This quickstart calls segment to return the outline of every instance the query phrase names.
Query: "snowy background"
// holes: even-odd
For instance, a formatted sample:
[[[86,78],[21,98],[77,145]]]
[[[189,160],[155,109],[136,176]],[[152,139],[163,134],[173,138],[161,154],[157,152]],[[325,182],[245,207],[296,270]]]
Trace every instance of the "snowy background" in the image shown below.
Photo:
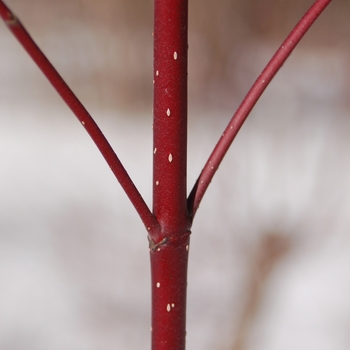
[[[323,48],[302,46],[290,59],[268,89],[239,134],[202,202],[192,229],[188,295],[187,348],[193,350],[263,350],[298,349],[341,350],[350,347],[350,115],[347,101],[349,76],[349,52],[339,46]],[[71,350],[146,349],[150,347],[150,278],[147,236],[142,223],[88,135],[5,28],[0,26],[0,350]],[[122,46],[94,33],[79,23],[72,31],[68,21],[57,34],[41,33],[38,41],[91,112],[111,143],[150,207],[151,204],[152,162],[152,110],[146,103],[135,109],[116,108],[100,86],[111,83],[102,73],[105,65],[119,65],[110,58],[114,55],[124,64],[137,50],[133,46],[124,58],[118,55]],[[277,47],[276,42],[251,40],[234,59],[235,83],[229,82],[220,90],[214,81],[210,100],[201,105],[190,103],[189,118],[189,172],[188,185],[190,189],[243,94]],[[190,56],[190,93],[196,98],[200,84],[191,75],[191,67],[199,75],[202,42],[194,40],[195,55]],[[146,67],[152,68],[152,47],[148,52],[143,51]],[[20,4],[17,0],[17,14],[22,18]],[[111,73],[117,79],[123,68]],[[126,95],[126,102],[138,105]],[[192,32],[190,41],[199,38]]]

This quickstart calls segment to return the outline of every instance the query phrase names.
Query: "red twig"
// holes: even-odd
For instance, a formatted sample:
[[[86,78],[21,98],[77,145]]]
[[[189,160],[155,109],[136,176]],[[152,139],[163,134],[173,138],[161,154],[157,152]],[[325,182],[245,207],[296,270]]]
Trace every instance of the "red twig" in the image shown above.
[[[229,123],[224,132],[210,156],[194,186],[188,199],[188,204],[189,210],[193,219],[206,190],[208,187],[223,158],[241,127],[258,100],[270,82],[289,56],[304,35],[313,23],[320,15],[327,6],[333,0],[317,0],[310,8],[294,28],[272,58],[253,85]]]
[[[187,210],[186,175],[187,131],[187,34],[188,0],[155,0],[154,29],[154,141],[153,205],[154,213],[161,227],[161,236],[155,241],[150,241],[150,249],[152,280],[152,350],[185,350],[185,340],[187,269],[190,221]]]
[[[133,204],[150,233],[149,237],[152,280],[152,350],[185,350],[187,269],[190,228],[195,213],[212,178],[238,131],[264,90],[305,33],[331,0],[317,0],[287,38],[258,78],[233,117],[202,171],[187,201],[186,198],[187,113],[187,62],[188,0],[155,0],[154,51],[154,134],[153,215],[149,209],[106,139],[94,121],[70,89],[30,37],[19,21],[0,0],[0,15],[86,129],[101,152]]]
[[[8,8],[4,3],[0,0],[0,15],[11,31],[44,74],[66,103],[70,108],[89,134],[97,146],[127,195],[131,201],[149,232],[152,237],[159,237],[159,226],[157,221],[146,204],[117,156],[100,129],[85,108],[35,43],[18,19]]]

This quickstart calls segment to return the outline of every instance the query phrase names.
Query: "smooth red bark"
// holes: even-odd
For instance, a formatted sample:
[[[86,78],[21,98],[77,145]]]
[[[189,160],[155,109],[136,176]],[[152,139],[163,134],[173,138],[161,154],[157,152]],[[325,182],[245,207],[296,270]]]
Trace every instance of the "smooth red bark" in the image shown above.
[[[3,19],[11,31],[44,74],[84,127],[98,148],[131,201],[140,216],[150,235],[155,237],[159,236],[159,226],[154,216],[151,212],[137,189],[117,156],[105,137],[91,116],[46,57],[35,43],[19,20],[1,0],[0,1],[0,15]]]
[[[205,165],[190,194],[188,201],[188,206],[191,213],[192,220],[209,185],[220,164],[238,132],[246,119],[262,94],[278,71],[282,66],[302,38],[314,22],[329,4],[333,0],[317,0],[310,8],[294,28],[285,40],[259,76],[235,113],[214,149]]]
[[[152,282],[152,350],[185,350],[186,298],[188,249],[189,245],[190,223],[187,207],[186,173],[187,137],[187,32],[188,4],[187,0],[155,0],[154,8],[154,126],[153,207],[154,214],[161,227],[160,237],[150,242],[150,251]]]
[[[162,228],[164,235],[173,234],[178,234],[179,227],[187,223],[188,216],[186,202],[187,193],[186,189],[187,135],[187,0],[155,0],[154,46],[154,119],[153,130],[154,134],[153,205],[154,213]]]
[[[150,211],[114,152],[96,124],[80,102],[30,37],[19,21],[0,0],[0,15],[5,22],[84,126],[98,147],[135,207],[149,232],[149,239],[152,281],[152,350],[185,350],[187,269],[190,229],[193,217],[212,178],[238,131],[264,90],[305,33],[331,0],[317,0],[282,45],[257,80],[236,112],[205,166],[187,201],[186,196],[187,112],[187,42],[188,0],[155,0],[154,59],[154,136],[153,215]]]
[[[150,251],[151,258],[152,290],[152,350],[185,350],[186,322],[186,301],[187,279],[187,267],[189,248],[189,230],[177,239],[173,237],[163,244],[161,244]]]

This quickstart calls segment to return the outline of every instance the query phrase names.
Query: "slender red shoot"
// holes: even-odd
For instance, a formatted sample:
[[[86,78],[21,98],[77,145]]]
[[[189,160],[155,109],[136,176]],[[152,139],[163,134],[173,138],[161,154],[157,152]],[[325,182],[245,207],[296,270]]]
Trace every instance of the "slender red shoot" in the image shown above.
[[[0,0],[0,15],[8,27],[50,82],[81,123],[84,127],[102,154],[114,174],[137,211],[148,231],[150,236],[159,237],[159,224],[145,202],[137,189],[117,156],[101,131],[91,116],[46,57],[39,48],[30,36],[19,20],[9,9],[4,3]]]
[[[317,0],[310,8],[294,28],[277,51],[259,76],[249,91],[229,123],[206,163],[189,196],[188,201],[188,207],[192,217],[192,220],[209,185],[220,164],[238,132],[258,100],[268,85],[290,55],[299,42],[314,22],[332,0]]]

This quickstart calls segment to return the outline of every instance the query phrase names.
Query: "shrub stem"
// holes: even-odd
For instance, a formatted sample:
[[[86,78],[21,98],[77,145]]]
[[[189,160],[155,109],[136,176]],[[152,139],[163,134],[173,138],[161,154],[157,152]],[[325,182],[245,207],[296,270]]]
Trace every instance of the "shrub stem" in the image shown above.
[[[186,192],[187,118],[187,41],[188,0],[155,0],[154,7],[154,118],[153,205],[154,214],[161,227],[160,236],[154,241],[150,241],[150,252],[152,276],[152,350],[185,350],[186,295],[188,250],[189,246],[190,223],[187,208]]]
[[[117,156],[114,151],[94,120],[54,67],[33,40],[19,20],[7,6],[0,0],[0,15],[8,27],[43,73],[84,127],[98,148],[135,208],[148,231],[151,236],[157,237],[159,234],[159,226],[156,220]]]
[[[290,55],[299,42],[314,22],[328,5],[333,0],[317,0],[305,14],[285,40],[264,69],[251,88],[235,113],[214,149],[204,167],[191,192],[188,201],[188,205],[192,220],[209,185],[220,164],[238,132],[246,119],[262,94],[276,74]]]

